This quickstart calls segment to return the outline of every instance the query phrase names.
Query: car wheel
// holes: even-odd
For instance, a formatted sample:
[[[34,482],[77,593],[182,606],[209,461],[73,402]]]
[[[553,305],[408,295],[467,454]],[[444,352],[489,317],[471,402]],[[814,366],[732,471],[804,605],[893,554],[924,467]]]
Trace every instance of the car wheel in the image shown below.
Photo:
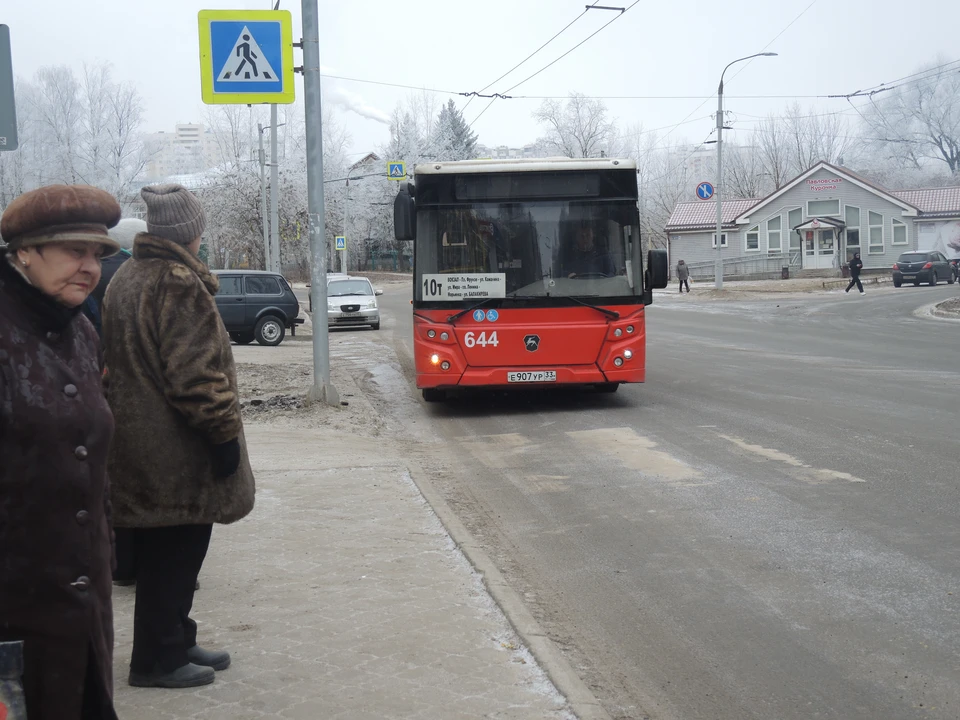
[[[920,285],[920,281],[919,279],[915,279],[913,282],[913,284],[915,287]]]
[[[445,391],[434,388],[426,388],[422,390],[422,396],[425,402],[441,402],[445,400],[446,395]]]
[[[948,284],[952,285],[956,281],[957,277],[955,273],[951,272],[947,280]]]
[[[251,343],[255,338],[253,333],[247,332],[234,332],[230,333],[230,337],[237,345],[246,345]]]
[[[595,385],[596,391],[600,393],[614,393],[618,390],[620,383],[603,383]]]
[[[266,346],[276,346],[280,344],[284,338],[285,334],[285,328],[281,320],[274,316],[267,316],[260,319],[257,324],[254,332],[255,338],[259,344]]]
[[[902,280],[894,279],[893,278],[893,283],[894,287],[899,288],[902,286]]]
[[[378,320],[378,322],[371,325],[371,328],[374,330],[379,330],[380,328],[380,323]]]
[[[931,286],[936,286],[938,283],[938,276],[936,272],[933,272],[930,279],[929,284]]]

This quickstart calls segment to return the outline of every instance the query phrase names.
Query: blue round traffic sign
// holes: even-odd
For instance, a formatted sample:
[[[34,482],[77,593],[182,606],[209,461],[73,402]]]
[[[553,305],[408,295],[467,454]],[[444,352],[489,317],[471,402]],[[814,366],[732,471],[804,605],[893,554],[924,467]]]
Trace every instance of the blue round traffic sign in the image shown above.
[[[485,312],[481,309],[476,309],[473,314],[473,319],[477,322],[482,322],[485,318]]]
[[[486,316],[487,321],[491,322],[495,322],[498,318],[498,313],[496,309],[491,309],[487,311]]]
[[[696,194],[698,199],[705,200],[711,199],[714,194],[714,188],[712,184],[708,182],[701,182],[696,189]]]

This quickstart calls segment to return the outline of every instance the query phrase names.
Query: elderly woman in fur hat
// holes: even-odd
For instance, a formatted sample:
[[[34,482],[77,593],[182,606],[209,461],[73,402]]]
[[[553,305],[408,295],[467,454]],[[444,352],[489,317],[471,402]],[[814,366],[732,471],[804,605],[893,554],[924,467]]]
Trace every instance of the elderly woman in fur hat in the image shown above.
[[[254,482],[243,434],[236,375],[230,340],[215,303],[218,281],[198,256],[206,216],[196,196],[178,184],[147,186],[140,191],[147,208],[147,231],[135,237],[132,259],[120,266],[105,295],[103,336],[108,378],[107,398],[116,415],[117,431],[109,461],[116,526],[133,530],[136,551],[136,603],[129,684],[139,687],[186,688],[210,683],[232,663],[227,651],[206,649],[197,644],[197,624],[190,618],[197,578],[209,547],[213,523],[231,523],[245,517],[254,506]]]
[[[22,643],[23,687],[29,720],[115,719],[112,701],[111,531],[106,458],[115,426],[102,390],[99,339],[80,309],[101,278],[101,259],[119,250],[107,231],[120,220],[121,209],[112,195],[92,187],[58,185],[33,190],[15,199],[2,214],[0,233],[7,247],[0,255],[0,643]]]

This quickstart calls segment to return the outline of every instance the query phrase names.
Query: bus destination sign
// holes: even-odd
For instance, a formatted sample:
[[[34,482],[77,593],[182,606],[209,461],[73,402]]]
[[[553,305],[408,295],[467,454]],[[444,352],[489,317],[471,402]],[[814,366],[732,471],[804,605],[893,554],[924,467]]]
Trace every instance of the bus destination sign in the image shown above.
[[[488,273],[484,274],[422,274],[422,296],[424,300],[456,301],[461,300],[480,300],[488,298],[504,298],[506,293],[506,280],[505,273]]]

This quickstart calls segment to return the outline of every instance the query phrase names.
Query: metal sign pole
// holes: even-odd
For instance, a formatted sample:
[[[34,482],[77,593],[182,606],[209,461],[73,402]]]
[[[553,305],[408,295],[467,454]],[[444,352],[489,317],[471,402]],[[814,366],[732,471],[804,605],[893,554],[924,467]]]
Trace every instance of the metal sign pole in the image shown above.
[[[271,137],[270,141],[271,149],[271,237],[270,241],[271,249],[271,258],[273,265],[271,269],[275,272],[281,273],[279,233],[278,202],[279,187],[278,170],[278,131],[277,118],[278,112],[276,104],[271,104]]]
[[[270,270],[272,266],[268,227],[267,202],[267,193],[265,175],[266,160],[263,139],[263,125],[258,123],[259,141],[259,146],[258,155],[260,166],[261,200],[261,214],[265,264],[264,265],[264,270]]]
[[[301,0],[303,65],[305,107],[309,234],[312,260],[311,267],[311,293],[313,309],[313,336],[314,384],[309,395],[311,401],[339,405],[339,397],[330,380],[328,324],[326,319],[327,305],[326,255],[322,147],[322,120],[319,39],[318,0]]]
[[[18,149],[18,138],[14,88],[14,75],[13,73],[9,26],[0,23],[0,151],[12,151]]]

